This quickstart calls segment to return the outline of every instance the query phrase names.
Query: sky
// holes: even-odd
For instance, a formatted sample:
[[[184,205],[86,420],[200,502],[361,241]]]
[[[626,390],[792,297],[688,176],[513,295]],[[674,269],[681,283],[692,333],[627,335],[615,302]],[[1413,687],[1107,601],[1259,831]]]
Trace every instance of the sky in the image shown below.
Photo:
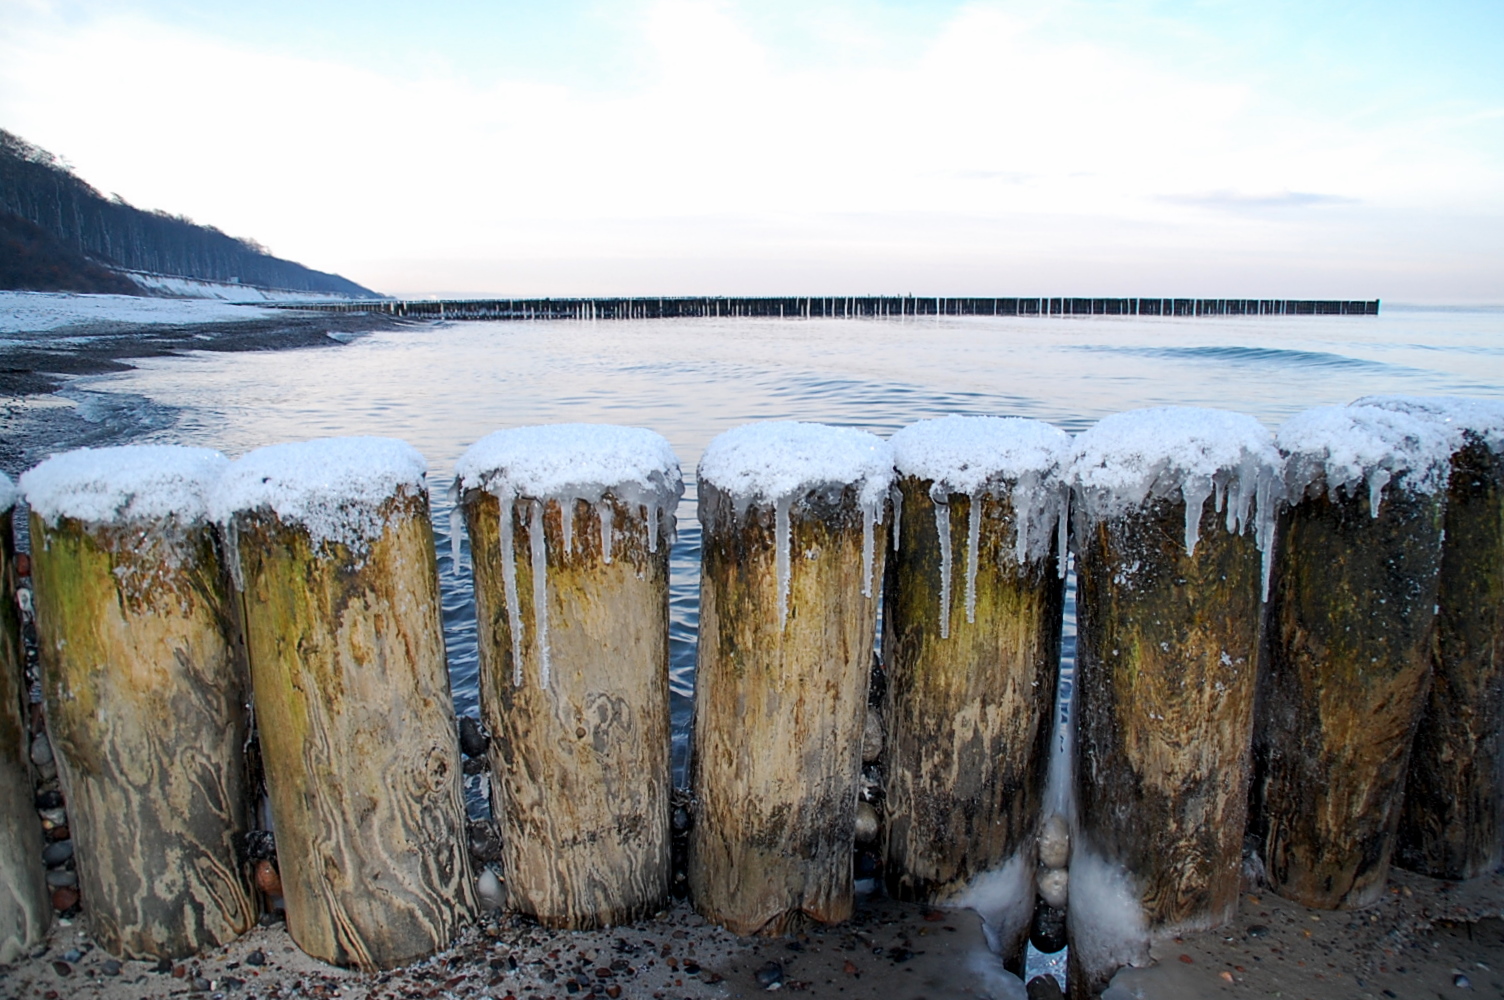
[[[401,3],[294,0],[0,0],[0,126],[66,159],[85,180],[138,206],[175,212],[265,244],[276,254],[395,295],[845,294],[1316,297],[1440,303],[1504,303],[1504,11],[1498,0],[1260,0],[997,0],[579,0]]]

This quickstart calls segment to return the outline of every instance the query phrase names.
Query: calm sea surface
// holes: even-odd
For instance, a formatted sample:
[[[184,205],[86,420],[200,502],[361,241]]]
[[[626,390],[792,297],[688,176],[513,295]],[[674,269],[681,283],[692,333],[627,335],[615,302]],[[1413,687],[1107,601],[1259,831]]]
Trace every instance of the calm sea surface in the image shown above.
[[[1014,415],[1043,419],[1075,434],[1113,411],[1167,404],[1219,407],[1249,413],[1272,427],[1309,406],[1345,403],[1369,393],[1455,394],[1504,398],[1504,311],[1388,309],[1379,317],[1151,318],[926,318],[867,320],[777,320],[751,319],[435,324],[369,335],[329,350],[200,355],[139,361],[139,370],[75,382],[69,392],[89,415],[116,424],[134,440],[210,446],[233,456],[266,444],[332,435],[383,435],[406,439],[428,457],[456,710],[476,712],[476,645],[468,560],[457,575],[449,557],[447,488],[455,461],[469,445],[492,430],[528,424],[579,421],[639,425],[663,433],[676,450],[688,479],[673,558],[672,647],[676,763],[682,767],[694,670],[699,550],[693,470],[708,441],[724,430],[752,420],[798,419],[852,426],[885,435],[913,421],[952,413]],[[1069,606],[1065,655],[1073,657],[1074,608]],[[486,808],[473,793],[472,810]]]

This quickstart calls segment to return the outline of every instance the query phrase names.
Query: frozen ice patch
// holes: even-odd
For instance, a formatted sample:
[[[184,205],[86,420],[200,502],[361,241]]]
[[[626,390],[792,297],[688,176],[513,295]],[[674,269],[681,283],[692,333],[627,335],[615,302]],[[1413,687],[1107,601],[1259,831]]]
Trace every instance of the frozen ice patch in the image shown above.
[[[1084,845],[1077,831],[1070,866],[1071,891],[1067,919],[1073,957],[1092,979],[1107,978],[1117,969],[1126,966],[1144,966],[1150,963],[1150,938],[1140,895],[1130,874],[1121,866],[1106,859]]]
[[[1035,893],[1034,872],[1035,864],[1034,851],[1023,847],[997,868],[975,876],[966,887],[944,902],[947,907],[972,909],[981,916],[989,948],[996,953],[1017,939],[1032,917]]]
[[[521,427],[494,432],[471,446],[456,464],[456,479],[460,490],[481,488],[504,500],[526,497],[543,500],[585,500],[594,505],[608,491],[627,503],[672,510],[684,490],[680,465],[665,437],[647,429],[600,424],[558,424]]]
[[[421,454],[401,440],[373,437],[341,437],[275,445],[254,450],[229,465],[210,496],[209,513],[218,522],[229,525],[237,513],[271,509],[284,522],[305,527],[314,543],[333,542],[360,549],[379,538],[386,527],[379,506],[404,491],[426,496],[425,474],[426,462]]]
[[[859,486],[859,501],[863,507],[881,507],[893,478],[893,452],[890,445],[874,435],[857,430],[803,422],[767,422],[744,425],[717,436],[705,450],[699,466],[699,477],[738,500],[741,509],[751,502],[773,504],[782,499],[797,499],[806,491],[822,484],[853,484]]]
[[[1413,494],[1432,494],[1446,487],[1454,444],[1460,440],[1457,431],[1438,420],[1375,405],[1318,407],[1290,417],[1276,435],[1276,444],[1286,456],[1285,483],[1288,495],[1293,501],[1305,496],[1310,489],[1322,489],[1334,500],[1342,490],[1353,496],[1361,490],[1370,494],[1371,512],[1377,518],[1382,492],[1387,488],[1402,488]]]
[[[1504,401],[1451,396],[1433,396],[1378,395],[1359,398],[1351,405],[1377,407],[1437,421],[1458,435],[1460,439],[1454,442],[1454,450],[1462,446],[1468,437],[1481,441],[1495,454],[1504,453]]]
[[[157,521],[172,517],[185,524],[204,520],[209,510],[209,495],[230,463],[221,453],[210,449],[159,445],[136,445],[93,449],[85,448],[55,455],[21,476],[21,489],[31,507],[43,520],[55,526],[61,516],[95,524],[123,523],[129,521]]]

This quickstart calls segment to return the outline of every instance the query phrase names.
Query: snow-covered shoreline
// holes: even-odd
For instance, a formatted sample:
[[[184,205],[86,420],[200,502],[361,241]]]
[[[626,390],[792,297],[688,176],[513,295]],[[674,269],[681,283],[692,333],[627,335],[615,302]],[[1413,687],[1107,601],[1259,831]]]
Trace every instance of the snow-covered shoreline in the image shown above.
[[[231,303],[215,299],[142,297],[123,295],[17,291],[0,291],[0,334],[47,332],[66,328],[99,324],[178,325],[259,320],[277,315],[279,311],[260,306]]]

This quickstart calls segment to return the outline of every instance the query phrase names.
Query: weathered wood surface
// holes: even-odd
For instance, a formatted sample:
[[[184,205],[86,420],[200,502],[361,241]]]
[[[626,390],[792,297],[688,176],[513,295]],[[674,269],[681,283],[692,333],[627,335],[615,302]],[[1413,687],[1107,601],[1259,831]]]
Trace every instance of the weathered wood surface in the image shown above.
[[[549,926],[582,929],[619,924],[651,915],[665,903],[669,887],[671,781],[668,652],[668,531],[660,526],[653,552],[645,509],[608,495],[599,503],[547,501],[537,522],[538,500],[508,502],[520,641],[513,635],[508,611],[498,498],[482,490],[469,490],[464,500],[476,585],[482,707],[492,735],[492,809],[502,832],[503,864],[511,906]],[[540,571],[546,580],[548,682],[543,684],[543,654],[535,596]],[[546,568],[535,564],[533,532],[543,527]],[[601,514],[611,518],[609,563],[602,554]],[[567,548],[561,517],[573,518]]]
[[[1491,452],[1482,442],[1473,441],[1454,455],[1447,504],[1438,594],[1437,634],[1432,656],[1433,681],[1413,746],[1399,831],[1396,864],[1436,878],[1463,879],[1484,875],[1504,864],[1504,458]]]
[[[183,957],[227,943],[252,925],[256,916],[245,877],[236,859],[232,838],[247,829],[248,791],[241,759],[247,728],[245,663],[234,636],[230,587],[213,533],[206,525],[181,526],[174,522],[94,526],[64,517],[53,527],[33,513],[31,524],[33,578],[46,713],[68,811],[80,890],[90,931],[102,948],[119,957]]]
[[[883,612],[889,749],[886,765],[886,880],[889,893],[898,899],[943,902],[965,889],[975,876],[996,868],[1031,844],[1040,819],[1059,664],[1064,586],[1054,555],[1020,567],[1014,554],[1014,514],[1009,496],[952,494],[943,512],[952,539],[948,589],[942,586],[942,553],[930,480],[907,476],[899,480],[903,506],[898,551],[891,558]],[[1029,929],[1025,919],[1014,941],[1004,942],[1004,960],[1020,957]],[[973,621],[968,621],[966,602],[968,562],[976,560]],[[980,504],[976,549],[968,542],[971,504]],[[949,615],[948,637],[942,637],[940,615]]]
[[[1125,867],[1138,885],[1148,933],[1223,924],[1235,915],[1247,805],[1262,582],[1262,559],[1251,530],[1239,535],[1227,530],[1224,515],[1206,504],[1194,556],[1185,551],[1185,504],[1179,499],[1154,499],[1122,515],[1104,520],[1083,520],[1077,544],[1076,783],[1078,833],[1073,851],[1090,850]],[[1092,996],[1106,984],[1091,970],[1072,984],[1072,996]]]
[[[306,527],[281,523],[267,510],[236,514],[245,626],[262,760],[272,809],[289,932],[304,952],[331,963],[372,970],[410,962],[447,946],[476,907],[465,837],[460,764],[442,637],[435,556],[426,497],[404,492],[379,507],[385,532],[362,553],[335,542],[312,543]]]
[[[852,858],[861,743],[875,627],[877,583],[864,597],[862,513],[854,486],[817,489],[791,503],[788,617],[781,628],[775,509],[758,503],[737,518],[733,498],[702,479],[699,485],[703,532],[700,635],[691,775],[696,804],[689,848],[689,882],[695,905],[704,916],[740,934],[783,934],[809,919],[831,924],[850,917],[853,905]],[[881,581],[887,527],[874,525],[872,581]]]
[[[43,845],[42,831],[33,806],[35,788],[29,754],[28,704],[17,605],[12,510],[0,511],[0,964],[9,964],[35,947],[47,933],[52,913],[41,860]]]
[[[1260,696],[1255,822],[1270,883],[1279,894],[1313,908],[1358,908],[1381,895],[1391,859],[1412,742],[1431,676],[1431,649],[1441,553],[1444,495],[1411,495],[1391,483],[1384,491],[1378,518],[1372,517],[1367,489],[1333,500],[1318,485],[1280,515],[1266,627],[1267,665]]]

